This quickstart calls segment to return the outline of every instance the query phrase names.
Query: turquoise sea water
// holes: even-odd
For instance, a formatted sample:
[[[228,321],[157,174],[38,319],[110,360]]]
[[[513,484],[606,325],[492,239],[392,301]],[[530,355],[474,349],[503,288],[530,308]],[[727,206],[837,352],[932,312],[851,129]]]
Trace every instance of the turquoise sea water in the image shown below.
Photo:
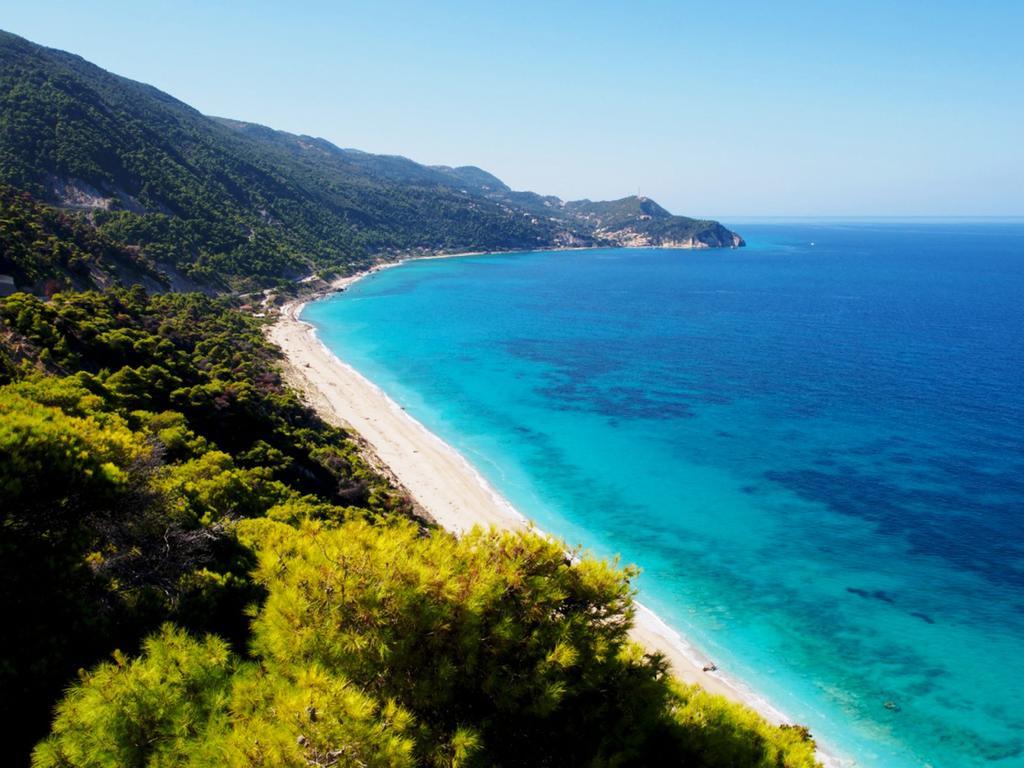
[[[750,247],[735,251],[603,250],[505,255],[414,262],[364,279],[344,294],[314,303],[302,315],[316,326],[325,343],[466,456],[515,506],[545,529],[602,555],[618,554],[642,567],[641,598],[718,663],[860,766],[1024,767],[1024,224],[970,223],[737,225]]]

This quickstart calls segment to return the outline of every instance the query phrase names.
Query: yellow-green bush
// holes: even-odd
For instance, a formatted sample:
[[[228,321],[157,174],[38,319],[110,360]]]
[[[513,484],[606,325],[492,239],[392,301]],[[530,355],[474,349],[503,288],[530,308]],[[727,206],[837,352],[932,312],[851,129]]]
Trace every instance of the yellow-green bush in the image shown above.
[[[630,570],[586,558],[572,562],[558,543],[539,535],[476,530],[459,540],[438,530],[427,534],[410,522],[374,525],[360,519],[339,525],[307,520],[296,526],[261,518],[240,523],[240,537],[257,551],[256,577],[268,594],[253,623],[252,661],[237,661],[216,639],[194,640],[169,626],[148,642],[140,659],[106,664],[87,674],[60,705],[52,734],[34,753],[38,768],[190,765],[269,766],[639,766],[670,765],[767,768],[813,767],[813,746],[798,730],[773,728],[751,711],[670,680],[661,659],[647,656],[627,639],[632,612]]]
[[[401,498],[361,460],[351,439],[315,418],[281,382],[256,323],[218,301],[196,296],[152,297],[137,290],[58,297],[48,304],[20,295],[0,302],[0,375],[15,379],[0,388],[0,613],[8,620],[0,639],[0,736],[11,756],[42,735],[48,713],[78,667],[93,665],[117,646],[127,652],[83,675],[60,702],[51,732],[34,753],[38,766],[414,766],[652,766],[809,768],[814,748],[799,729],[774,729],[750,711],[671,681],[664,659],[647,655],[627,638],[633,615],[632,569],[567,554],[562,544],[540,536],[477,530],[459,539],[404,518]]]

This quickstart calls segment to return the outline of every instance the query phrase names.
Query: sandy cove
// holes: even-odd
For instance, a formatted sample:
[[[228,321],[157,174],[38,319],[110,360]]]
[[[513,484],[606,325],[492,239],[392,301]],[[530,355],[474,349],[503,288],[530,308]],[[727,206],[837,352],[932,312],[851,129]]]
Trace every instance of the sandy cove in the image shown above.
[[[319,340],[312,325],[299,319],[306,300],[295,300],[283,305],[277,322],[269,329],[269,338],[286,353],[285,376],[327,422],[353,430],[361,440],[369,460],[409,494],[422,514],[457,535],[479,525],[519,531],[535,527],[495,490],[463,456],[413,418],[378,387],[329,351]],[[752,708],[777,725],[791,720],[744,686],[716,671],[704,671],[711,663],[649,609],[638,603],[632,637],[647,649],[661,653],[670,661],[675,677]],[[390,264],[332,283],[332,292],[343,290],[356,281],[394,264]],[[819,751],[819,758],[827,765],[840,765]]]

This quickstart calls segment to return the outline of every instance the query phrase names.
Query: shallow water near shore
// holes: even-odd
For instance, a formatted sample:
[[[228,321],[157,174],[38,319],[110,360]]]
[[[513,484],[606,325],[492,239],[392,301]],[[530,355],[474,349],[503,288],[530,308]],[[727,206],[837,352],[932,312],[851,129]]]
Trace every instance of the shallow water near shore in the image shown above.
[[[338,296],[313,303],[303,312],[327,346],[467,457],[500,492],[542,528],[601,554],[641,565],[641,598],[725,669],[861,766],[1024,766],[1024,266],[1024,223],[735,224],[750,247],[721,251],[591,250],[417,261],[367,277]]]

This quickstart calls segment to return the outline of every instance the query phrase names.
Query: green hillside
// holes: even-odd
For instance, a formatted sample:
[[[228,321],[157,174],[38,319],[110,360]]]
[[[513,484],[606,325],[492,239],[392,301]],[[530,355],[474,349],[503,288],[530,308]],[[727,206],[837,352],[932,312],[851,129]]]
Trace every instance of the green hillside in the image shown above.
[[[28,193],[0,182],[0,274],[12,276],[16,284],[41,294],[67,288],[89,288],[115,284],[140,282],[162,288],[170,287],[170,281],[135,249],[125,247],[98,231],[86,219],[41,203]]]
[[[10,34],[0,34],[0,180],[61,206],[92,210],[99,231],[123,243],[140,246],[152,261],[174,267],[193,279],[225,287],[303,275],[314,269],[346,269],[366,263],[371,254],[413,248],[523,248],[555,242],[554,226],[527,222],[522,216],[441,185],[449,177],[439,172],[387,174],[387,163],[368,165],[324,142],[209,118],[153,88],[105,72],[78,57],[33,45]],[[418,169],[423,167],[397,158],[394,162]]]
[[[107,72],[71,54],[39,46],[0,31],[0,181],[30,194],[37,200],[76,213],[105,240],[137,254],[150,272],[163,272],[165,281],[202,284],[217,289],[251,289],[321,271],[350,271],[395,254],[467,250],[507,250],[570,245],[624,244],[618,232],[603,230],[557,198],[513,191],[489,173],[473,167],[428,167],[404,158],[341,149],[322,139],[288,134],[248,123],[208,117],[157,89]],[[677,217],[674,226],[709,245],[733,245],[733,241],[702,223]],[[57,276],[55,263],[43,261],[20,281]],[[661,244],[656,232],[648,244]],[[72,279],[66,267],[60,277]]]

